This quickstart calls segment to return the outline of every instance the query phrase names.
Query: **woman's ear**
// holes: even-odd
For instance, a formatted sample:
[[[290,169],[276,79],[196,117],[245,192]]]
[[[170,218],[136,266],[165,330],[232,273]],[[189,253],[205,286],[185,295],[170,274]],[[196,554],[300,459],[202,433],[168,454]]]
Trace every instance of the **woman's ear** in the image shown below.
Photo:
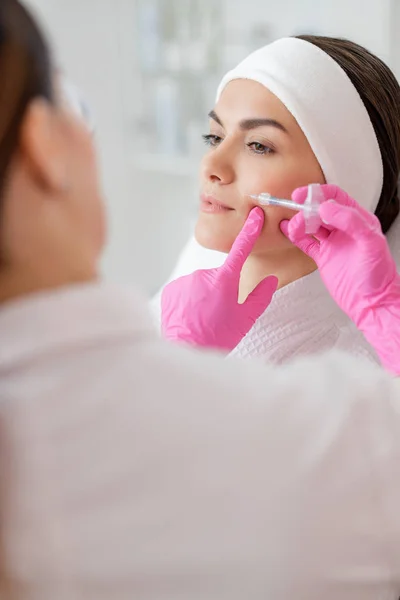
[[[19,146],[20,152],[31,175],[39,185],[51,192],[60,193],[65,191],[68,187],[67,174],[67,164],[57,108],[44,99],[39,98],[32,101],[26,111],[20,134]]]

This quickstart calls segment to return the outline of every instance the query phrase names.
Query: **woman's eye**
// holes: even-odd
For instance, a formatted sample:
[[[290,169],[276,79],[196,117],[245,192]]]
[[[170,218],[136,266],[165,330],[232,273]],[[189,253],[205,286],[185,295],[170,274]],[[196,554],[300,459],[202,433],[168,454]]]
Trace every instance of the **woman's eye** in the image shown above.
[[[222,140],[222,138],[216,135],[210,134],[202,135],[204,143],[208,146],[214,147],[218,145]]]
[[[269,154],[273,153],[274,151],[272,148],[261,143],[257,142],[252,142],[247,144],[247,145],[254,153],[262,155]]]

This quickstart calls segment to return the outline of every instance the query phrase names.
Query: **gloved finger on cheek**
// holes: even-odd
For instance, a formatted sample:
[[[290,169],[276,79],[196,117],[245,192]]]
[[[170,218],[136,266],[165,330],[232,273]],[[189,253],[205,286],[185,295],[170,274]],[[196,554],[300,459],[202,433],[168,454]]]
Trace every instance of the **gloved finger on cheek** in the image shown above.
[[[279,225],[281,232],[287,237],[289,237],[289,220],[283,220],[285,221],[281,221],[281,222]]]
[[[264,212],[260,207],[256,207],[251,210],[231,249],[231,253],[234,253],[240,249],[250,249],[254,245],[261,233],[264,224],[265,216]]]
[[[295,244],[306,237],[310,237],[306,233],[306,225],[303,212],[299,212],[289,221],[288,228],[288,236],[290,240]]]
[[[244,264],[251,252],[262,231],[265,217],[263,210],[257,206],[250,213],[240,233],[234,242],[222,269],[223,273],[227,270],[239,274]]]

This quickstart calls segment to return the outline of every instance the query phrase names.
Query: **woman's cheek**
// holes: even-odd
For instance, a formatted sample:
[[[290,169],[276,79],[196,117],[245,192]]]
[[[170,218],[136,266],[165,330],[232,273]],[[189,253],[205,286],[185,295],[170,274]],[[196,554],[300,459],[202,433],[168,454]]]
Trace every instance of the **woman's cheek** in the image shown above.
[[[268,229],[270,233],[276,232],[282,235],[280,228],[280,223],[284,220],[290,220],[297,213],[289,209],[277,207],[267,207],[263,208],[265,215],[264,229]]]
[[[265,220],[262,232],[256,243],[254,250],[255,252],[283,250],[292,246],[291,242],[286,237],[281,231],[280,224],[283,220],[289,220],[293,217],[295,213],[288,209],[283,209],[276,207],[266,207],[264,210],[265,216]]]

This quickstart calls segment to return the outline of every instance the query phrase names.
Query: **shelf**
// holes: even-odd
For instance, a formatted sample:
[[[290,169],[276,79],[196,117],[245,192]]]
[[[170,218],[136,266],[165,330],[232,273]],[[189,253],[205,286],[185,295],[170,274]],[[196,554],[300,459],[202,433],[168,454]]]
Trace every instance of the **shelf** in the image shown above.
[[[147,172],[165,174],[175,176],[184,176],[191,177],[197,172],[199,164],[193,157],[174,156],[150,154],[145,154],[132,157],[132,161],[133,165],[136,169]]]

